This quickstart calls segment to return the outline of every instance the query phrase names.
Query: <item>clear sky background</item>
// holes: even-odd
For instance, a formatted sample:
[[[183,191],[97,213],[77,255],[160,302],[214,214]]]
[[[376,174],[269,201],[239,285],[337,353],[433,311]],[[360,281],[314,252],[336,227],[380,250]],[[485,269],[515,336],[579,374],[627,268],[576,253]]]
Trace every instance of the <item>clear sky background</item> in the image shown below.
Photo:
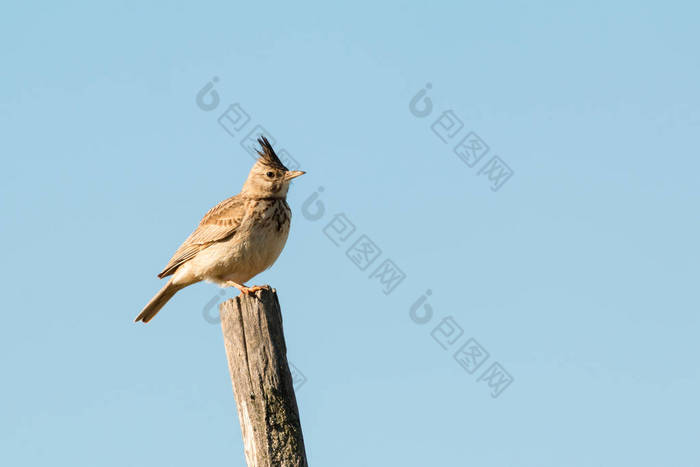
[[[245,465],[243,449],[220,329],[207,306],[219,288],[204,283],[182,290],[148,326],[133,324],[133,318],[162,285],[156,275],[210,207],[239,191],[253,160],[240,143],[259,124],[309,173],[295,182],[289,196],[294,215],[288,245],[275,266],[251,282],[276,286],[282,304],[289,359],[307,380],[296,390],[309,460],[313,466],[699,466],[700,402],[698,292],[700,76],[698,9],[690,3],[594,2],[563,5],[559,2],[352,3],[347,5],[280,3],[15,2],[0,12],[0,109],[2,282],[0,464],[16,466],[140,466]],[[472,168],[453,149],[471,131],[490,149]],[[362,271],[345,253],[369,238],[382,255]],[[227,133],[218,120],[236,102],[251,118],[239,132]],[[406,277],[389,293],[373,272],[389,259]],[[488,168],[496,155],[514,174],[495,192]],[[196,104],[197,93],[214,78],[219,104],[208,112]],[[489,358],[457,361],[477,341]],[[338,213],[356,227],[350,236],[339,234]],[[513,378],[508,386],[489,376],[500,368]],[[410,112],[409,103],[428,83],[428,91]],[[447,113],[463,122],[445,131]]]

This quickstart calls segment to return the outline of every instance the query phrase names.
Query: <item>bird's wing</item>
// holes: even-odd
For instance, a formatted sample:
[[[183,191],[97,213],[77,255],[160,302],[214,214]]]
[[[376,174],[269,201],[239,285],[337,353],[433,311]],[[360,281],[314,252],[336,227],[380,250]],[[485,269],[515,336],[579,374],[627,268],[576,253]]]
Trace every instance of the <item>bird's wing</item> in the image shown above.
[[[245,199],[237,195],[221,202],[207,212],[197,228],[178,249],[164,269],[157,277],[162,278],[173,274],[178,267],[192,258],[200,251],[214,243],[228,238],[235,233],[240,225],[245,212]]]

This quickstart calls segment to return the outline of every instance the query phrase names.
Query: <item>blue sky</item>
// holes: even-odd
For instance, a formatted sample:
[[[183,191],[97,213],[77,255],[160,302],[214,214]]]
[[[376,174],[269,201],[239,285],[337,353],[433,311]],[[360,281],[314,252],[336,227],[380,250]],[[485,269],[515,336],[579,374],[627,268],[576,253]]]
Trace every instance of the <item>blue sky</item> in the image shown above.
[[[311,466],[529,466],[700,466],[696,443],[700,426],[697,295],[700,108],[697,7],[690,3],[655,4],[646,2],[379,3],[332,4],[79,2],[6,4],[0,17],[0,131],[3,167],[0,199],[4,320],[1,330],[0,449],[3,465],[246,465],[220,330],[206,306],[220,291],[209,283],[183,289],[148,326],[135,325],[133,318],[161,285],[156,275],[210,206],[238,192],[253,161],[240,143],[260,125],[309,173],[295,182],[288,197],[294,216],[288,245],[275,266],[252,281],[276,286],[282,304],[289,359],[306,379],[296,392]],[[229,134],[218,121],[234,103],[247,114]],[[196,95],[211,81],[219,103],[208,111],[197,105]],[[414,99],[428,116],[416,116],[409,103]]]

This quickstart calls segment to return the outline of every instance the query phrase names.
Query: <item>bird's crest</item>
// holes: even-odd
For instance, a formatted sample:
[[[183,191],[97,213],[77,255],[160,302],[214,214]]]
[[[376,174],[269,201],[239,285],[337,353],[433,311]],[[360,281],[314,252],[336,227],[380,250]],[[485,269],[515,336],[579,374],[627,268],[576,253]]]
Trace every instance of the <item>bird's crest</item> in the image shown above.
[[[285,171],[289,170],[281,161],[276,154],[272,146],[269,142],[265,136],[261,136],[257,140],[261,147],[261,151],[259,148],[257,151],[260,157],[258,161],[265,165],[276,169],[280,169]]]

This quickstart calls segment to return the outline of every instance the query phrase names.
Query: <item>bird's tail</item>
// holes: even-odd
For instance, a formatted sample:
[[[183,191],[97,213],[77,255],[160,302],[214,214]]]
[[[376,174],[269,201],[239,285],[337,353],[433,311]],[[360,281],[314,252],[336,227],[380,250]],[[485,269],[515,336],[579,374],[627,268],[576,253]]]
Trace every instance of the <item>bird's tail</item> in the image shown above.
[[[143,309],[140,314],[136,317],[135,322],[143,321],[144,323],[148,323],[161,309],[183,286],[173,284],[171,279],[165,285],[150,301]]]

